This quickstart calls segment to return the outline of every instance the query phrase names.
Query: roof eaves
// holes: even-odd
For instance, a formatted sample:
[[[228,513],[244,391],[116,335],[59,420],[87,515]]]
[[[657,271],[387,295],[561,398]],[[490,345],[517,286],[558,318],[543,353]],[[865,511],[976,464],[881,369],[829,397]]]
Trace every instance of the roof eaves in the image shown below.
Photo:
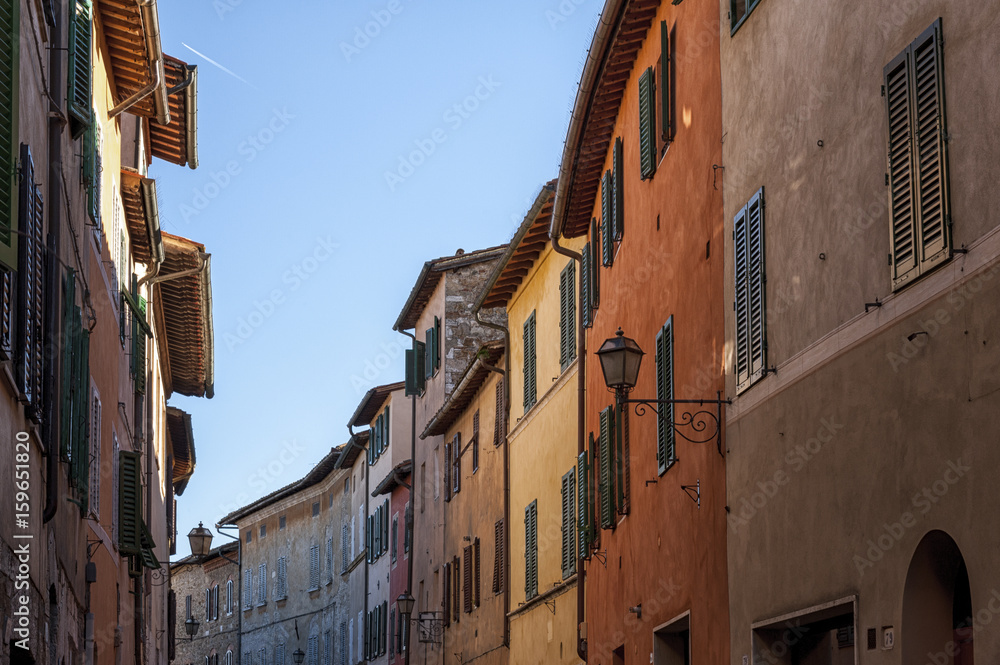
[[[431,419],[420,436],[422,440],[428,437],[444,434],[458,418],[471,400],[465,398],[470,391],[473,395],[485,383],[486,377],[490,371],[489,367],[494,366],[502,356],[504,351],[504,345],[502,341],[495,341],[482,345],[473,360],[467,367],[457,385],[443,405]]]

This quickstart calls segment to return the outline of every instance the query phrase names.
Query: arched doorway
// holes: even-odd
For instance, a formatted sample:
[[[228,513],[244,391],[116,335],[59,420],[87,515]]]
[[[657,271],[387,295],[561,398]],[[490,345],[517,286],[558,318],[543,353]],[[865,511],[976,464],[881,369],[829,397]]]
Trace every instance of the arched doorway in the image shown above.
[[[935,530],[926,534],[915,550],[908,569],[904,588],[902,622],[900,640],[904,664],[933,662],[937,665],[973,665],[973,615],[968,574],[962,554],[953,539],[943,531]]]

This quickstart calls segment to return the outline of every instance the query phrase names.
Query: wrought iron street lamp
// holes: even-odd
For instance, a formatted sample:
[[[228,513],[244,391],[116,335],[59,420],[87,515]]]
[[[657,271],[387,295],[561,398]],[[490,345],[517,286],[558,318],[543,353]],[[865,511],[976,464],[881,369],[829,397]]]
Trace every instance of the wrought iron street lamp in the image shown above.
[[[644,416],[647,408],[655,412],[658,418],[677,435],[693,443],[706,443],[715,439],[718,451],[722,456],[721,437],[722,404],[731,404],[731,400],[721,398],[721,392],[717,392],[717,399],[644,399],[627,397],[637,384],[642,358],[645,354],[634,340],[625,336],[620,327],[613,338],[607,339],[596,353],[600,361],[606,385],[616,396],[616,407],[619,412],[625,411],[628,404],[633,404],[636,416]],[[715,411],[702,408],[690,410],[682,414],[678,420],[672,420],[673,411],[672,406],[679,404],[697,405],[701,407],[715,404]]]
[[[185,622],[185,630],[188,636],[189,636],[189,640],[193,641],[193,637],[198,631],[199,623],[193,616],[189,616]]]
[[[213,537],[212,532],[208,529],[203,527],[203,523],[200,521],[198,527],[194,528],[189,532],[188,536],[191,551],[193,556],[199,557],[203,557],[208,555],[211,549],[211,544]]]
[[[301,665],[305,658],[305,653],[300,649],[302,648],[297,648],[292,655],[293,662],[297,665]]]
[[[405,591],[397,597],[397,607],[399,612],[403,617],[403,621],[408,621],[412,613],[415,604],[415,600],[412,595],[410,595],[408,591]]]

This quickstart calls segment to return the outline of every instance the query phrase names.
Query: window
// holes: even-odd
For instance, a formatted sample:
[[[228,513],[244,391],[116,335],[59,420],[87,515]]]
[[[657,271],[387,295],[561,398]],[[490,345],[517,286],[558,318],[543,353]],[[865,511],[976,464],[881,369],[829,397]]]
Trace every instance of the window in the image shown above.
[[[596,218],[592,218],[590,229],[589,241],[585,246],[582,252],[581,267],[581,291],[583,307],[583,324],[584,328],[592,327],[594,320],[594,310],[598,309],[599,303],[599,294],[600,272],[598,268],[600,264],[600,255],[601,247],[599,243],[598,226]]]
[[[91,3],[85,0],[77,0],[73,3],[75,7],[69,28],[69,57],[68,61],[69,105],[71,120],[71,130],[73,138],[78,138],[84,129],[92,122],[91,109]]]
[[[504,381],[502,378],[497,381],[495,389],[495,409],[494,438],[493,443],[495,447],[499,447],[505,438],[504,420],[506,411],[504,407]]]
[[[224,655],[223,661],[224,665],[234,665],[233,660],[233,651],[229,648]]]
[[[17,307],[15,289],[16,273],[5,269],[0,264],[0,359],[11,359],[14,347],[14,312]],[[0,222],[0,243],[2,243],[2,237],[5,222]]]
[[[92,398],[90,434],[91,443],[90,450],[90,490],[89,503],[91,512],[99,521],[100,513],[101,462],[102,428],[102,420],[100,396],[96,386],[92,385]]]
[[[457,624],[459,620],[461,612],[461,582],[462,570],[459,557],[455,556],[452,561],[451,567],[454,577],[452,585],[452,601],[451,605],[453,614],[452,618]]]
[[[311,636],[308,638],[307,657],[306,661],[308,665],[318,665],[318,636]]]
[[[266,563],[261,563],[259,566],[259,577],[257,599],[257,605],[260,606],[266,605],[267,599],[266,588],[267,590],[267,576]]]
[[[351,486],[351,478],[349,475],[344,481],[344,489],[343,491],[344,495],[349,495]],[[331,508],[332,506],[332,495],[331,497]]]
[[[940,18],[885,67],[883,93],[886,99],[888,118],[888,170],[887,177],[890,195],[891,235],[890,258],[892,285],[895,291],[951,258],[950,218],[943,78],[943,55]]]
[[[240,665],[252,664],[252,651],[244,651],[242,660]]]
[[[456,433],[453,439],[452,447],[453,451],[452,490],[452,494],[456,495],[460,492],[462,475],[461,468],[461,459],[462,455],[461,446],[461,437],[460,433]]]
[[[327,584],[332,583],[334,576],[334,549],[333,538],[329,537],[326,542],[326,557],[327,579]]]
[[[562,526],[561,530],[562,542],[561,554],[562,566],[562,578],[566,579],[576,572],[577,548],[575,536],[575,528],[576,514],[575,510],[576,490],[575,468],[570,468],[569,472],[563,475],[561,484]]]
[[[213,621],[217,621],[219,617],[219,596],[220,588],[218,584],[215,584],[212,588],[211,599],[212,615],[211,617]]]
[[[538,562],[537,539],[537,500],[533,500],[525,509],[525,597],[528,601],[538,595]]]
[[[758,5],[760,0],[730,0],[730,9],[731,35],[735,33],[745,20],[751,11]]]
[[[472,470],[474,475],[478,471],[479,467],[479,411],[477,408],[473,418],[473,435],[469,445],[472,451]]]
[[[347,657],[348,653],[349,645],[348,627],[346,621],[341,621],[339,625],[338,640],[338,649],[339,653],[337,661],[338,665],[348,665]]]
[[[480,603],[481,556],[480,551],[480,541],[477,536],[473,541],[472,551],[473,553],[473,577],[472,592],[473,596],[472,601],[473,607],[480,607]]]
[[[345,524],[342,525],[341,543],[342,565],[342,572],[346,572],[351,561],[350,550],[351,525]]]
[[[561,370],[565,371],[577,357],[576,319],[575,263],[571,259],[560,274],[560,360]]]
[[[312,545],[310,549],[310,564],[309,591],[317,590],[319,587],[319,577],[320,573],[319,568],[319,545]]]
[[[451,568],[451,563],[445,563],[443,571],[443,602],[444,626],[449,626],[451,622],[451,583],[452,579]]]
[[[577,495],[578,500],[577,509],[577,558],[588,558],[590,546],[596,531],[593,506],[593,467],[591,455],[595,449],[594,435],[590,433],[588,450],[581,452],[578,456],[576,477],[578,490]]]
[[[112,540],[115,547],[117,548],[119,544],[119,503],[115,498],[119,496],[120,489],[119,472],[119,459],[120,447],[116,432],[112,428],[112,442],[113,446],[112,469],[112,489],[113,493],[112,508]]]
[[[286,517],[283,515],[279,517],[279,530],[284,530],[286,526]]]
[[[248,544],[252,542],[252,536],[253,532],[251,528],[246,531],[245,538],[245,542]]]
[[[394,564],[397,559],[398,533],[398,513],[393,516],[392,522],[391,543],[391,560]]]
[[[20,232],[16,255],[17,277],[11,276],[11,284],[17,284],[17,314],[14,318],[16,331],[14,361],[15,381],[26,407],[26,415],[36,422],[41,422],[42,410],[43,370],[46,364],[44,354],[44,341],[40,333],[44,326],[45,297],[44,266],[43,201],[40,188],[36,183],[34,167],[29,146],[23,144],[19,147],[22,175],[19,190],[19,202],[14,202],[12,210],[17,210]],[[86,413],[90,392],[89,369],[85,375],[78,375],[79,384],[77,401],[81,410],[80,428],[84,437],[88,417]],[[90,449],[85,447],[81,449],[81,461],[89,455]],[[9,191],[0,200],[12,198]],[[88,488],[85,484],[81,489],[85,495]]]
[[[275,594],[276,600],[282,600],[287,598],[287,558],[283,556],[278,558],[277,563],[276,585]]]
[[[535,343],[536,321],[535,311],[532,312],[523,325],[523,401],[524,411],[527,412],[536,402],[537,397],[536,392],[536,354]]]
[[[444,456],[445,460],[444,465],[444,475],[445,497],[445,502],[450,502],[452,494],[451,474],[453,469],[452,458],[452,444],[448,443],[444,443]]]
[[[225,608],[227,616],[232,614],[234,610],[235,597],[234,596],[234,583],[232,579],[226,581],[226,595]]]
[[[323,648],[324,652],[323,665],[333,665],[332,660],[332,638],[331,631],[328,630],[324,632]]]
[[[425,335],[424,354],[424,374],[425,378],[429,378],[433,376],[440,367],[441,355],[440,350],[441,338],[441,323],[439,318],[434,316],[434,325],[426,331]]]
[[[252,572],[249,568],[244,571],[243,610],[250,610],[252,606]]]
[[[655,173],[657,164],[656,141],[654,133],[655,117],[656,113],[654,68],[651,66],[643,71],[638,80],[639,92],[639,149],[640,175],[642,180],[649,180]]]
[[[259,539],[263,540],[266,536],[266,524],[262,524],[259,529]]]
[[[312,517],[316,517],[319,516],[320,512],[320,503],[317,501],[312,504]]]
[[[274,665],[285,665],[285,643],[278,643],[275,648],[275,661]]]
[[[764,215],[765,209],[764,190],[762,187],[734,218],[735,281],[736,359],[737,391],[742,392],[766,374],[766,317]]]
[[[493,594],[498,594],[502,592],[504,588],[504,521],[501,519],[495,523],[494,536],[494,558],[492,588]]]

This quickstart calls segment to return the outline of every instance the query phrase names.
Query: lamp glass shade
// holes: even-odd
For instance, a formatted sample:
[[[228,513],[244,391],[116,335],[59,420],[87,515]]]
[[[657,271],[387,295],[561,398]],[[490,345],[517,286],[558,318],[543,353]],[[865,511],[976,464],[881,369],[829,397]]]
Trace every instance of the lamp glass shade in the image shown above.
[[[607,339],[596,353],[599,358],[606,385],[612,389],[621,389],[630,390],[636,386],[639,370],[644,352],[633,339],[624,336],[620,328],[615,337]]]
[[[199,626],[199,622],[192,616],[186,619],[185,624],[185,631],[189,637],[193,637],[197,633]]]
[[[297,648],[292,655],[293,660],[296,665],[301,665],[305,658],[305,653],[299,648]]]
[[[397,607],[400,614],[407,615],[411,615],[415,604],[415,600],[409,593],[404,591],[397,599]]]
[[[198,527],[194,528],[189,532],[188,537],[191,551],[194,556],[207,556],[211,548],[211,544],[213,537],[211,531],[203,526],[200,521]]]

